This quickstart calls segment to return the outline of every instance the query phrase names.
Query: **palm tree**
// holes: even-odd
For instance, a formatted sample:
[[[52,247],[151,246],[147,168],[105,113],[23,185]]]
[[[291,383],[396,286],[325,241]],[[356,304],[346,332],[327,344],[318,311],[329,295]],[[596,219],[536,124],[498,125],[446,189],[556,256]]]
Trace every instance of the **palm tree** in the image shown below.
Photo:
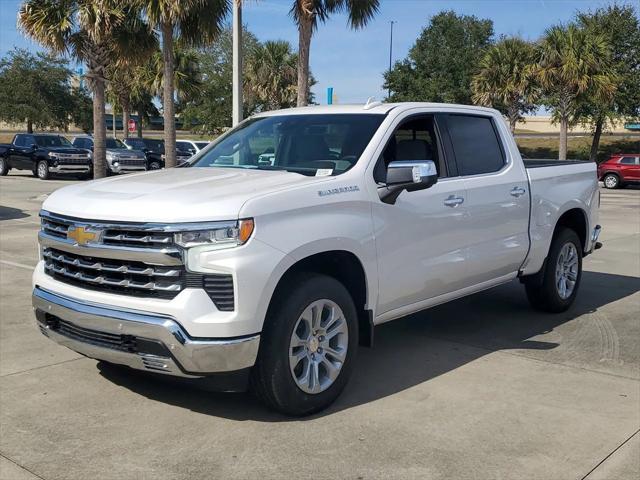
[[[86,80],[93,94],[94,166],[94,178],[102,178],[106,173],[106,154],[105,89],[107,68],[118,59],[134,58],[139,55],[144,55],[154,43],[154,39],[134,8],[123,0],[26,0],[21,6],[18,17],[19,26],[26,34],[53,52],[61,54],[66,54],[87,65]]]
[[[375,16],[379,8],[379,0],[294,0],[290,13],[297,25],[299,34],[298,65],[297,106],[304,106],[308,105],[310,47],[312,35],[319,22],[325,23],[330,14],[346,11],[349,18],[349,26],[353,29],[363,28]]]
[[[163,73],[163,113],[164,119],[165,161],[166,167],[172,167],[176,165],[175,91],[174,74],[175,67],[174,50],[175,36],[186,44],[196,46],[210,43],[215,39],[222,29],[224,20],[230,8],[230,0],[136,0],[136,4],[142,7],[151,26],[161,33]]]
[[[510,129],[514,133],[516,124],[522,117],[523,113],[529,112],[535,109],[536,91],[532,67],[535,63],[536,57],[535,48],[530,43],[518,38],[508,38],[499,41],[488,50],[480,62],[478,72],[474,77],[472,82],[473,102],[483,105],[495,107],[505,112],[509,121]]]
[[[250,93],[265,110],[272,110],[291,107],[295,105],[297,100],[297,70],[298,56],[292,50],[288,41],[268,41],[257,47],[247,60],[246,86]]]
[[[574,116],[581,98],[585,96],[604,100],[610,98],[615,92],[617,82],[612,67],[610,47],[605,38],[572,24],[566,27],[556,25],[547,30],[539,46],[539,59],[533,70],[541,86],[545,104],[552,110],[554,116],[560,123],[559,160],[566,160],[567,150],[567,135],[570,122],[575,120]]]

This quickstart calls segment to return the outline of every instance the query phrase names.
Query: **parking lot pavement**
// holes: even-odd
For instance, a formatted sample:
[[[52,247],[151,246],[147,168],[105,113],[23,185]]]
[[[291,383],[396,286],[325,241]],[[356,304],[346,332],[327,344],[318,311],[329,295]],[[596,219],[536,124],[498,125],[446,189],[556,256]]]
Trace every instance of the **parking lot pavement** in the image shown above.
[[[416,478],[637,479],[640,474],[640,189],[603,191],[601,214],[603,249],[584,260],[585,273],[576,305],[568,312],[554,316],[531,311],[517,281],[377,328],[374,349],[361,349],[353,379],[338,402],[327,411],[307,419],[291,419],[269,412],[247,394],[215,394],[102,364],[80,356],[45,339],[36,329],[30,306],[30,271],[37,261],[37,212],[45,194],[70,182],[40,180],[13,174],[0,180],[0,479],[302,478]]]

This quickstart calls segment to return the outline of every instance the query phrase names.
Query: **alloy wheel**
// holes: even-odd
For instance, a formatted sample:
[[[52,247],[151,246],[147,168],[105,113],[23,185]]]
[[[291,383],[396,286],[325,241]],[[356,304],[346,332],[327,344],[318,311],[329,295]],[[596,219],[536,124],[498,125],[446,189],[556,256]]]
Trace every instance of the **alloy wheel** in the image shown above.
[[[290,340],[289,355],[290,371],[297,386],[306,393],[317,394],[326,390],[333,384],[338,377],[346,359],[348,347],[348,326],[342,309],[333,301],[326,299],[322,299],[313,302],[305,308],[295,324]]]
[[[578,252],[576,246],[572,243],[566,243],[562,248],[558,257],[555,274],[556,288],[559,296],[564,300],[568,298],[573,294],[579,273],[579,265]]]

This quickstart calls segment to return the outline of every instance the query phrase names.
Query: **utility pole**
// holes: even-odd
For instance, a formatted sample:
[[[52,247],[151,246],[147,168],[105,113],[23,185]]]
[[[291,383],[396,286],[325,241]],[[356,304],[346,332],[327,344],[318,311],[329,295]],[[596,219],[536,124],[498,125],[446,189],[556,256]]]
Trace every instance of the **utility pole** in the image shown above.
[[[390,36],[389,57],[389,72],[391,72],[392,67],[392,63],[393,41],[393,24],[398,22],[391,20],[390,23]],[[390,98],[391,92],[390,86],[388,89],[388,98]]]
[[[242,5],[241,7],[242,0],[233,0],[232,38],[233,42],[232,91],[232,125],[235,126],[242,121],[243,112],[242,85],[243,85],[242,78]]]

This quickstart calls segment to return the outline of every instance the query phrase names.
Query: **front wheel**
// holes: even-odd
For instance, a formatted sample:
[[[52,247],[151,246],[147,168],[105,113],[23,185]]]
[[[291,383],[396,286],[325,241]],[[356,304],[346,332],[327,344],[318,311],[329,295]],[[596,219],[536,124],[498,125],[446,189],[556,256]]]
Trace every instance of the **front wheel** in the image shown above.
[[[546,265],[540,282],[530,282],[525,284],[528,300],[533,307],[544,311],[555,313],[566,311],[573,303],[577,294],[582,274],[582,256],[581,243],[575,231],[563,227],[555,236],[552,242]]]
[[[297,416],[312,414],[329,406],[342,392],[353,369],[358,342],[358,325],[356,309],[349,293],[340,282],[331,277],[315,274],[297,275],[280,290],[269,311],[263,331],[257,363],[253,369],[251,381],[252,389],[267,405],[285,414]]]
[[[50,176],[47,161],[43,160],[42,160],[38,162],[36,169],[37,175],[39,179],[43,180],[47,180]]]
[[[606,174],[603,180],[604,186],[608,189],[614,189],[619,188],[620,184],[619,178],[617,175],[613,174]]]
[[[157,170],[161,169],[161,165],[160,162],[156,161],[151,161],[149,164],[148,169],[151,170]]]
[[[0,176],[5,176],[8,174],[9,170],[9,168],[6,160],[4,159],[6,158],[0,158]]]

